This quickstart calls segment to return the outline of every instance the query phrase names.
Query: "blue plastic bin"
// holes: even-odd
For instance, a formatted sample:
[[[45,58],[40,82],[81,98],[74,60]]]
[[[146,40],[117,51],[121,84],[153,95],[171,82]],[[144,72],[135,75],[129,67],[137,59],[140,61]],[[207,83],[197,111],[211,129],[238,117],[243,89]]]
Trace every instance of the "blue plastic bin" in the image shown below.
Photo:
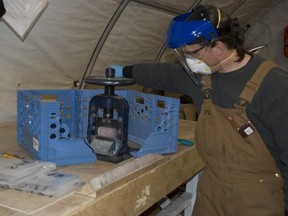
[[[92,97],[98,94],[102,94],[104,90],[19,90],[17,94],[17,135],[18,143],[28,151],[32,158],[54,162],[58,165],[63,165],[85,163],[96,161],[96,157],[86,140],[87,134],[89,107],[89,103]],[[132,153],[133,156],[139,157],[148,153],[157,153],[161,154],[177,152],[177,143],[180,103],[179,99],[138,92],[130,90],[120,90],[115,93],[126,98],[129,104],[128,140],[140,145],[140,149]]]

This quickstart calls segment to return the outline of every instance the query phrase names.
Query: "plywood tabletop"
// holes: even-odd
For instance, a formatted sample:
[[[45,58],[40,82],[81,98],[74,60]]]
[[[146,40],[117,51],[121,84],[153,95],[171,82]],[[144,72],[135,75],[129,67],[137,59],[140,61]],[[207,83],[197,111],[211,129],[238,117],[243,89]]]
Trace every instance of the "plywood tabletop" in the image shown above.
[[[148,159],[152,162],[145,162],[143,167],[139,167],[104,186],[96,191],[91,182],[92,179],[105,175],[107,172],[121,169],[139,159],[131,158],[120,163],[116,164],[100,161],[93,163],[65,166],[59,166],[56,171],[79,175],[86,183],[85,185],[74,192],[61,198],[47,197],[35,194],[8,189],[0,189],[0,215],[11,216],[22,216],[29,215],[38,216],[57,215],[61,216],[82,215],[137,215],[144,211],[164,196],[189,179],[203,168],[203,163],[195,147],[190,147],[179,145],[177,153],[162,155],[150,155]],[[16,122],[10,122],[0,123],[0,151],[13,153],[25,158],[30,159],[26,151],[17,144],[17,139]],[[179,138],[194,140],[194,134],[195,122],[192,121],[180,120],[179,131]]]

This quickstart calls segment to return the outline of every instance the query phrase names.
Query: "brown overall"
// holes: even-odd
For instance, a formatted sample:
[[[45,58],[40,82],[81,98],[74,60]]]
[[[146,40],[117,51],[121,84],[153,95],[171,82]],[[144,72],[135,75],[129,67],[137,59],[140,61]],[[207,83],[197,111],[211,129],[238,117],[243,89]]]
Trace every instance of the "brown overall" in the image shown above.
[[[209,97],[209,90],[211,90],[211,78],[209,75],[208,83],[202,88],[207,97],[204,102],[196,127],[196,142],[197,148],[207,162],[206,167],[200,180],[198,186],[198,192],[193,212],[193,216],[276,216],[284,216],[284,195],[282,190],[284,181],[270,153],[265,144],[253,125],[247,117],[245,109],[245,101],[250,103],[262,80],[268,71],[275,66],[272,62],[265,61],[258,69],[250,81],[247,82],[245,87],[240,96],[240,105],[235,105],[235,109],[225,109],[215,105],[211,101]]]

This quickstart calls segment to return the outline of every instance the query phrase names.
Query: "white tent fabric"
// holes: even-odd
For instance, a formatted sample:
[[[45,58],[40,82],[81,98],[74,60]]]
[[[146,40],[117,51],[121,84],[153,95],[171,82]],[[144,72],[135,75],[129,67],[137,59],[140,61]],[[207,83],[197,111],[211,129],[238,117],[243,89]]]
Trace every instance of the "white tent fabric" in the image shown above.
[[[139,0],[135,1],[121,0],[49,0],[49,5],[24,42],[19,39],[4,23],[0,23],[0,63],[1,67],[0,80],[0,121],[16,120],[16,90],[23,89],[68,89],[79,88],[74,86],[74,81],[79,81],[80,85],[84,75],[100,75],[104,73],[104,69],[113,63],[123,65],[157,61],[161,49],[165,43],[166,31],[171,18],[177,14],[188,10],[194,5],[200,2],[204,4],[214,4],[225,9],[234,16],[237,16],[244,26],[249,23],[253,24],[247,33],[249,47],[254,47],[266,43],[268,48],[263,49],[263,55],[270,57],[280,65],[287,66],[287,59],[283,55],[283,27],[288,23],[287,16],[287,0],[264,0],[260,1],[248,0],[223,0],[215,2],[211,0],[180,0],[176,1],[168,0]],[[172,53],[167,50],[159,61],[168,63],[174,59]],[[114,25],[113,20],[118,12],[119,16]]]
[[[265,46],[258,55],[260,55],[266,58],[270,58],[281,67],[286,70],[288,70],[288,58],[284,54],[284,30],[287,25],[288,27],[288,18],[287,14],[288,8],[288,0],[283,0],[273,7],[258,20],[248,31],[246,35],[246,45],[251,48],[263,45]]]

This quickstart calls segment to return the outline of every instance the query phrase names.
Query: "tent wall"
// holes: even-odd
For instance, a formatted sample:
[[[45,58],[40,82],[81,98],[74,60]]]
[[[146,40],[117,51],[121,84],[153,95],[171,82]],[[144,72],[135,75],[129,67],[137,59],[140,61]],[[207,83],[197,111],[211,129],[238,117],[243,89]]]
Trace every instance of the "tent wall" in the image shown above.
[[[288,18],[287,14],[288,8],[288,0],[283,0],[273,7],[266,13],[256,22],[252,26],[246,33],[246,45],[250,48],[265,45],[265,47],[260,51],[259,55],[263,56],[263,57],[271,59],[284,69],[288,71],[288,57],[285,57],[284,52],[284,29],[288,24]]]

